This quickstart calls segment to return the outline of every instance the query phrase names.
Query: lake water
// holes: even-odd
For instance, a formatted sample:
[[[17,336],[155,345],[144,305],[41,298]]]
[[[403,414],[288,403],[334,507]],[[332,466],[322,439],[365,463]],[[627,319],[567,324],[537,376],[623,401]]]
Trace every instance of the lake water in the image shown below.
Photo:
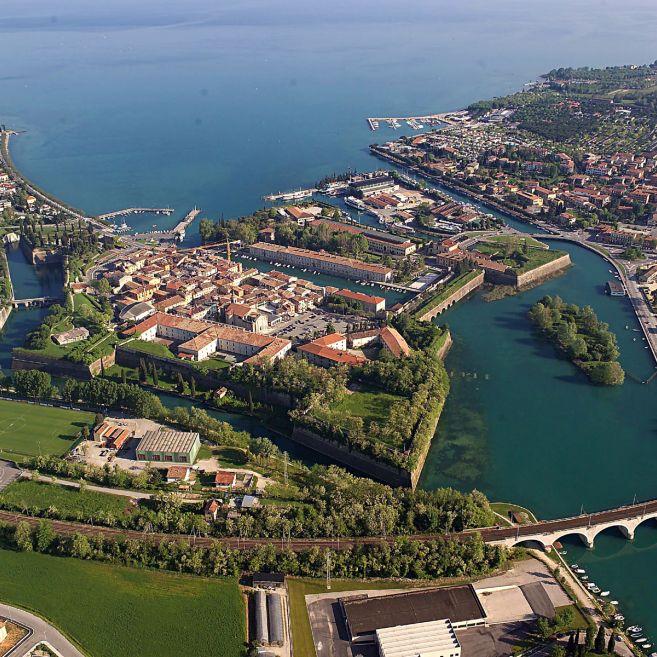
[[[472,101],[509,92],[553,67],[654,61],[657,8],[654,1],[486,0],[417,0],[406,4],[389,0],[321,3],[316,0],[185,1],[148,0],[90,3],[85,0],[40,1],[4,0],[0,28],[0,122],[27,132],[11,142],[15,162],[36,183],[91,214],[132,206],[173,206],[177,212],[169,219],[140,216],[127,220],[135,228],[168,227],[195,204],[209,217],[242,215],[262,206],[263,194],[310,185],[319,178],[351,167],[362,171],[382,165],[368,154],[367,146],[396,134],[387,129],[371,134],[364,120],[367,115],[399,115],[454,110]],[[546,517],[630,501],[634,497],[655,497],[656,387],[628,380],[621,389],[591,388],[569,363],[556,359],[550,348],[533,340],[525,315],[531,302],[549,292],[580,304],[590,303],[618,334],[624,367],[642,380],[653,370],[626,301],[601,294],[609,269],[601,259],[574,247],[564,247],[573,253],[574,266],[566,275],[523,295],[488,304],[477,298],[445,315],[457,341],[446,364],[453,373],[453,387],[423,479],[424,486],[478,487],[492,498],[519,501]],[[649,584],[657,578],[653,529],[641,529],[634,545],[607,534],[580,561],[590,563],[597,580],[657,635],[657,608]],[[9,344],[22,338],[41,311],[15,312],[0,339],[0,359],[6,368]]]

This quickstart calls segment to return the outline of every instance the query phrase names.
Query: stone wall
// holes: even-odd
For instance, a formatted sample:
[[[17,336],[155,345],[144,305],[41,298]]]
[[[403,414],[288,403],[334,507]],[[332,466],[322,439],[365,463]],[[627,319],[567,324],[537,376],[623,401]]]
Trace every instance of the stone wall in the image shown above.
[[[536,284],[557,273],[567,268],[571,265],[571,261],[569,253],[564,255],[554,260],[525,273],[517,275],[516,286],[521,288]]]
[[[8,306],[0,308],[0,330],[2,330],[12,312],[12,306]]]
[[[14,349],[12,355],[11,370],[30,370],[34,369],[46,372],[55,376],[68,376],[84,380],[91,380],[92,376],[89,365],[69,361],[19,349]]]
[[[439,304],[428,310],[417,317],[418,321],[429,321],[437,316],[465,297],[483,284],[485,275],[483,271],[477,274],[474,278],[455,291],[443,301]]]
[[[123,367],[138,368],[141,359],[147,362],[154,362],[160,370],[170,374],[180,373],[187,381],[192,375],[199,386],[210,388],[216,388],[224,386],[230,389],[239,397],[244,399],[248,398],[249,390],[247,386],[233,381],[228,377],[221,374],[227,370],[221,370],[205,373],[195,368],[193,364],[176,359],[153,355],[129,348],[129,344],[116,347],[116,364]],[[263,404],[282,407],[288,409],[292,407],[292,398],[286,393],[263,389],[252,389],[251,392],[253,400]]]
[[[295,425],[291,436],[292,440],[338,462],[352,469],[392,486],[403,487],[414,487],[420,474],[421,468],[416,469],[416,474],[404,469],[398,468],[376,460],[357,451],[353,451],[340,442],[331,440],[302,427]]]

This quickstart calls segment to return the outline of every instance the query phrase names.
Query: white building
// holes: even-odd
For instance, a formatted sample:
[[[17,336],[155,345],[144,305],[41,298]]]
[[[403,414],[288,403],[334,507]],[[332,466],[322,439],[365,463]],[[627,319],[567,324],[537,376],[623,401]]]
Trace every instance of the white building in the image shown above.
[[[461,657],[461,647],[450,621],[447,619],[442,620],[423,622],[410,625],[396,626],[376,630],[376,640],[380,657]]]

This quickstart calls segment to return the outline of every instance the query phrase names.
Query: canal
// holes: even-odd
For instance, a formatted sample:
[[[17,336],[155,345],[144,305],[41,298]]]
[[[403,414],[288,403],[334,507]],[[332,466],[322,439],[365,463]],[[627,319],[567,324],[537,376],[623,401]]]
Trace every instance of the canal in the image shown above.
[[[543,519],[602,509],[655,496],[655,465],[657,461],[657,383],[641,384],[655,369],[628,300],[604,295],[604,284],[612,275],[604,259],[576,245],[551,241],[553,247],[569,251],[574,265],[563,275],[527,292],[489,303],[479,295],[443,314],[438,321],[449,324],[455,343],[445,362],[453,384],[421,481],[421,487],[453,486],[465,490],[477,488],[496,501],[513,501],[529,507]],[[551,346],[534,338],[527,315],[530,305],[548,293],[580,305],[589,304],[617,335],[623,365],[628,375],[623,386],[612,388],[593,387],[570,362],[557,358]],[[630,623],[640,623],[657,638],[657,604],[650,588],[657,577],[657,531],[649,524],[639,529],[634,544],[611,531],[598,536],[594,550],[586,550],[575,542],[567,541],[568,559],[585,566],[601,589],[610,589]]]

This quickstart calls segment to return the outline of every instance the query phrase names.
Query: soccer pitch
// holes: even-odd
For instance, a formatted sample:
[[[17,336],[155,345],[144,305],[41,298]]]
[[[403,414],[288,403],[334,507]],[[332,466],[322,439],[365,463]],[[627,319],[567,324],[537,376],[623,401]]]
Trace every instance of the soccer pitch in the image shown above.
[[[85,424],[90,425],[95,417],[92,413],[5,400],[0,400],[0,457],[20,462],[31,456],[40,455],[63,455],[77,438],[81,429]]]

